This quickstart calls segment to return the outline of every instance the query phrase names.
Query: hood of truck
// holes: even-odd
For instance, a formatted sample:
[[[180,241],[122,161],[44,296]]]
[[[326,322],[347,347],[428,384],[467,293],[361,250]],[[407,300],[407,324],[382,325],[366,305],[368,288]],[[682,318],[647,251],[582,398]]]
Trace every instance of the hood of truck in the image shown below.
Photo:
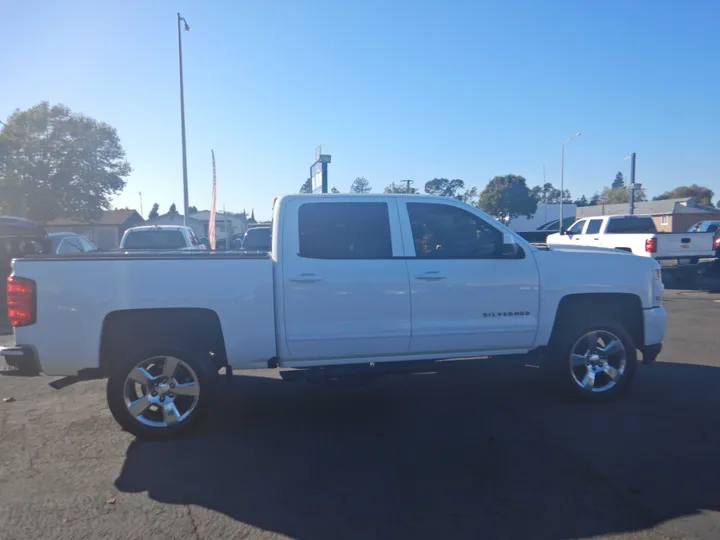
[[[572,245],[548,245],[544,244],[536,247],[541,251],[561,252],[582,253],[588,253],[592,254],[601,253],[612,255],[627,256],[633,256],[633,254],[627,251],[610,248],[589,246]]]
[[[538,247],[534,254],[538,267],[540,278],[541,294],[561,295],[593,293],[611,293],[632,294],[639,297],[644,308],[654,307],[658,287],[663,287],[659,277],[660,264],[652,258],[636,256],[628,252],[612,249],[578,246],[555,246],[547,248]]]

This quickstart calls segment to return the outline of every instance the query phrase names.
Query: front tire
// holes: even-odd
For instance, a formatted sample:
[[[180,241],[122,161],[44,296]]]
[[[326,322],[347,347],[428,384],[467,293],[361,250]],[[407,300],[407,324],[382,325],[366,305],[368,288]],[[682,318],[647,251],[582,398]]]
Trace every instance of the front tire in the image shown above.
[[[202,418],[209,406],[214,378],[208,362],[186,350],[177,350],[167,347],[142,347],[126,356],[125,360],[113,366],[107,383],[107,400],[112,415],[123,429],[142,439],[161,441],[178,438],[190,432]]]
[[[634,377],[637,366],[637,350],[629,334],[618,324],[601,321],[591,323],[573,325],[558,338],[556,343],[551,349],[552,361],[558,378],[570,395],[591,401],[606,401],[619,396],[627,390]]]

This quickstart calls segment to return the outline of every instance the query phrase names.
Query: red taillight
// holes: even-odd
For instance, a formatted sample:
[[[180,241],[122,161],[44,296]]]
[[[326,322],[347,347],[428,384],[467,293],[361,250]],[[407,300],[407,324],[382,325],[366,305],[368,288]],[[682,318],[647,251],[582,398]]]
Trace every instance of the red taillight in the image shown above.
[[[12,276],[7,278],[7,296],[8,316],[11,326],[18,327],[30,325],[36,323],[35,294],[35,283],[31,280]]]
[[[716,249],[720,248],[720,237],[715,237],[714,240],[714,248]]]
[[[650,239],[646,239],[645,246],[645,248],[646,252],[651,253],[656,253],[657,251],[657,238],[648,238]]]

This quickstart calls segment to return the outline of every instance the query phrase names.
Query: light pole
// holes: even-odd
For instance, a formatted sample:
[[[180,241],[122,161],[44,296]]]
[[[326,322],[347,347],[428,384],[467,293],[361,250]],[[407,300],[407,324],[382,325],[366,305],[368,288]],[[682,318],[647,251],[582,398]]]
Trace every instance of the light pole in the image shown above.
[[[628,187],[630,194],[629,207],[629,211],[630,215],[634,215],[635,197],[635,190],[640,188],[643,186],[640,184],[635,185],[636,152],[632,152],[630,156],[626,157],[624,160],[631,159],[631,176],[630,183]]]
[[[181,121],[182,151],[183,179],[184,210],[183,215],[184,225],[187,225],[187,216],[189,207],[188,190],[187,157],[185,120],[184,99],[183,65],[182,50],[181,27],[181,21],[184,25],[184,31],[190,31],[190,28],[185,19],[177,12],[178,43],[179,65],[180,89]]]
[[[578,132],[570,137],[563,143],[561,153],[561,168],[560,199],[560,212],[559,231],[561,235],[563,231],[563,226],[564,216],[563,212],[564,190],[564,156],[565,146],[573,139],[580,136],[582,132]]]

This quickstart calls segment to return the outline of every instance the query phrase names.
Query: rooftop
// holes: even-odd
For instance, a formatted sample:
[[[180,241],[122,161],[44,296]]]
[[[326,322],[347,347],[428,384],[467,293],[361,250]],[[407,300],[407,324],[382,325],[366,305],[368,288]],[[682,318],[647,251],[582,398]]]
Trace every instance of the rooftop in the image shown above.
[[[690,197],[683,198],[637,202],[635,204],[635,214],[642,215],[667,215],[681,213],[720,213],[720,209],[695,204],[694,199]],[[584,217],[604,215],[623,215],[629,213],[629,203],[622,203],[620,204],[600,204],[593,206],[579,207],[576,214],[578,218]]]
[[[111,210],[103,211],[99,219],[91,221],[87,221],[76,218],[58,218],[47,223],[46,226],[68,226],[94,224],[99,225],[121,225],[134,214],[136,214],[141,217],[137,211],[132,209],[119,209],[117,210]]]

